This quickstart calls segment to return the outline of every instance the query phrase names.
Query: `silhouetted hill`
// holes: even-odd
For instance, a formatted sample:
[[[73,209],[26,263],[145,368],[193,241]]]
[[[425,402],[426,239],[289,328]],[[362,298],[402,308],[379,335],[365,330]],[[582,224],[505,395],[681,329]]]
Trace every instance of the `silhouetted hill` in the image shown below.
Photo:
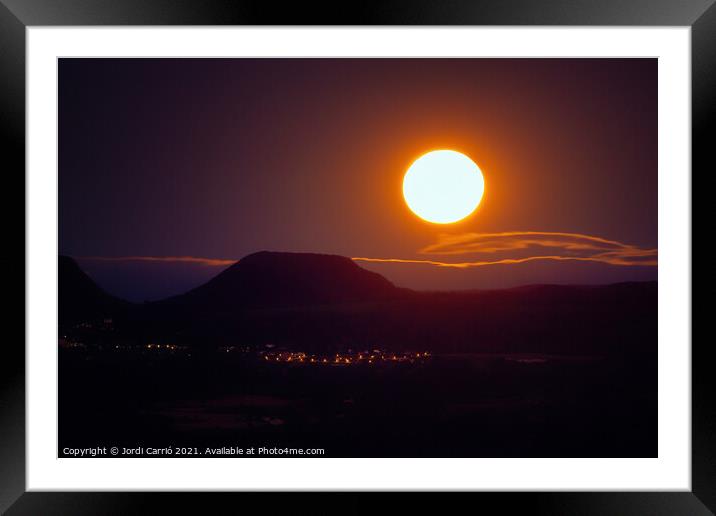
[[[143,307],[137,326],[146,334],[155,334],[197,345],[241,344],[260,345],[266,343],[311,350],[339,349],[343,347],[402,349],[425,349],[438,352],[529,352],[583,354],[594,353],[638,353],[657,342],[657,282],[627,283],[599,286],[535,285],[508,289],[452,292],[418,292],[396,287],[380,275],[361,268],[347,257],[313,254],[261,252],[247,256],[205,284],[185,294]]]
[[[128,303],[112,296],[103,291],[89,276],[82,271],[74,259],[67,256],[58,256],[58,307],[60,324],[66,324],[81,321],[89,321],[106,317],[112,317],[128,306]]]
[[[159,304],[179,306],[200,312],[211,311],[232,311],[243,308],[265,308],[315,306],[383,300],[396,297],[401,291],[379,274],[363,269],[350,259],[343,256],[302,253],[269,252],[264,251],[246,256],[205,284],[185,294],[168,299]]]
[[[418,292],[396,287],[378,274],[365,270],[347,257],[302,253],[259,252],[245,257],[202,286],[163,301],[141,305],[125,304],[101,291],[70,258],[60,257],[60,300],[61,320],[95,318],[127,306],[115,331],[135,342],[165,341],[207,348],[224,344],[261,346],[267,343],[310,351],[349,348],[419,349],[449,353],[500,353],[523,352],[571,354],[641,354],[652,349],[657,338],[657,282],[624,283],[600,286],[536,285],[508,289],[452,292]]]

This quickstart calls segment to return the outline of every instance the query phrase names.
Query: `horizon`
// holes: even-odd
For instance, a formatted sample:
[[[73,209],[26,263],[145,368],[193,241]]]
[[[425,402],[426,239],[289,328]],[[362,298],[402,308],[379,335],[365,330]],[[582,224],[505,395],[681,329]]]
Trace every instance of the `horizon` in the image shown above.
[[[311,255],[319,257],[336,257],[348,259],[358,267],[375,273],[353,258],[335,254],[306,252],[302,253],[287,251],[261,250],[247,255],[235,260],[188,257],[80,257],[59,254],[59,258],[69,258],[99,287],[108,294],[123,301],[138,304],[156,302],[185,294],[204,285],[218,276],[223,272],[250,256],[261,254],[304,255]],[[108,289],[82,266],[81,261],[104,261],[108,262],[145,261],[161,263],[167,259],[171,262],[182,261],[189,263],[216,262],[221,262],[223,265],[215,265],[210,268],[214,273],[206,278],[203,282],[190,286],[182,291],[154,299],[134,299],[123,296],[111,289]],[[658,283],[658,279],[630,280],[605,283],[527,283],[507,287],[493,288],[469,287],[461,289],[416,289],[397,285],[384,276],[379,274],[390,282],[394,287],[418,293],[452,293],[491,292],[515,290],[537,287],[606,287],[636,283]]]

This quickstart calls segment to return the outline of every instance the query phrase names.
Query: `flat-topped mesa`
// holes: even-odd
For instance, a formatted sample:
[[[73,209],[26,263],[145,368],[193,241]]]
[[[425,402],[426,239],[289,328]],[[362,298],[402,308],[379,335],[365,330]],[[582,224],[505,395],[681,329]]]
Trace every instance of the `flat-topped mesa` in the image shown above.
[[[192,305],[197,304],[197,308],[244,306],[272,307],[314,305],[375,301],[394,297],[401,291],[381,275],[361,268],[349,258],[335,255],[262,251],[246,256],[205,284],[183,295],[172,298],[172,302]]]

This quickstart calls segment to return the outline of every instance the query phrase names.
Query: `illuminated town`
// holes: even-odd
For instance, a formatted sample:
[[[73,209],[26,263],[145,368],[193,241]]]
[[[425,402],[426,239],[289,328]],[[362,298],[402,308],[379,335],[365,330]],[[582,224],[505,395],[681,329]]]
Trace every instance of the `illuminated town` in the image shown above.
[[[390,351],[382,349],[376,349],[357,351],[350,349],[334,352],[320,352],[310,353],[288,349],[270,343],[258,346],[242,345],[225,345],[214,348],[216,353],[223,355],[229,354],[237,358],[256,360],[260,363],[327,366],[363,366],[395,364],[421,364],[426,362],[432,357],[428,351]],[[171,342],[149,342],[142,343],[127,341],[116,335],[111,320],[105,320],[102,324],[84,323],[76,325],[59,337],[59,345],[62,349],[85,353],[110,352],[146,355],[158,358],[162,356],[192,357],[192,346],[178,344]]]
[[[427,361],[430,356],[428,352],[391,352],[375,349],[374,350],[357,352],[349,351],[341,353],[327,354],[309,354],[302,352],[289,351],[277,352],[259,352],[264,361],[271,363],[275,362],[284,363],[309,364],[335,366],[368,365],[390,363],[419,363]]]

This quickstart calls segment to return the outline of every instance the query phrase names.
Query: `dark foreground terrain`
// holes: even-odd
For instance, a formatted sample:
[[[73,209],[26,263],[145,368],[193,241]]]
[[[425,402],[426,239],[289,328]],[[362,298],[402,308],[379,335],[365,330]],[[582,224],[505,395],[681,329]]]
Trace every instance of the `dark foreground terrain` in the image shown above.
[[[203,457],[207,448],[320,448],[333,457],[651,457],[657,456],[657,286],[656,282],[592,286],[533,286],[497,291],[426,293],[400,289],[342,256],[261,252],[248,256],[197,289],[164,301],[135,305],[106,295],[70,258],[59,258],[59,455],[66,448],[126,447],[139,449],[186,447]]]
[[[63,351],[60,358],[60,451],[65,447],[197,447],[201,456],[205,447],[278,447],[323,448],[327,457],[651,457],[657,455],[656,360],[622,361],[615,358],[456,355],[432,357],[424,363],[350,366],[263,363],[251,355],[215,354],[202,357],[172,356],[163,357],[100,355],[91,356],[83,352]]]

